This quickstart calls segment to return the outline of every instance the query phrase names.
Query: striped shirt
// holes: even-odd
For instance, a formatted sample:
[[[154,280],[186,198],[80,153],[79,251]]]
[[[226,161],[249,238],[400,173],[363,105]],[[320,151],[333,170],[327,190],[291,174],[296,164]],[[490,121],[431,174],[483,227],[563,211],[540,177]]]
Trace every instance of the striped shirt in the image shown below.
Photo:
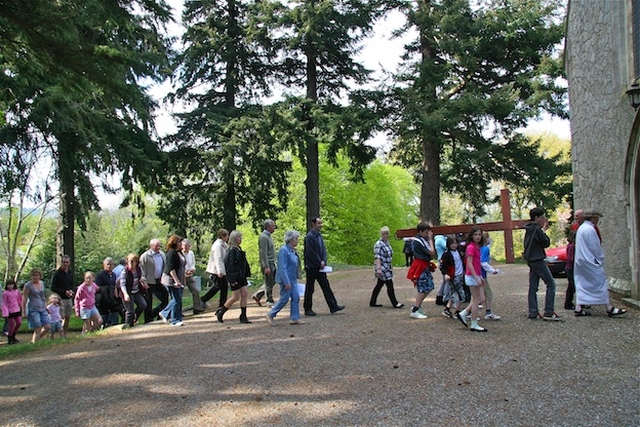
[[[374,246],[374,259],[380,259],[381,261],[382,279],[386,281],[387,280],[391,280],[393,276],[392,266],[393,250],[389,242],[381,239],[379,239]],[[376,268],[374,264],[374,270]],[[374,272],[374,274],[378,272]]]

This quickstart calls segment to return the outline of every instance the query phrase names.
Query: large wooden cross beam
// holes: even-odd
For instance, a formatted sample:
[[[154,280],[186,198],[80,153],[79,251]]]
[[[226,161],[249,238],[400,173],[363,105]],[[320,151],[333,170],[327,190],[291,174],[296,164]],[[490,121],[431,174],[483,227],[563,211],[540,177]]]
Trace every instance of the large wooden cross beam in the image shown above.
[[[507,263],[514,263],[515,261],[513,246],[513,230],[524,228],[529,221],[525,220],[512,220],[511,215],[509,189],[502,189],[500,194],[502,213],[502,222],[491,222],[476,224],[464,224],[449,226],[434,226],[432,229],[435,235],[439,234],[448,235],[446,234],[468,233],[472,227],[477,225],[481,227],[483,231],[504,231],[505,253],[505,258]],[[416,228],[406,229],[397,230],[395,234],[397,238],[412,237],[416,236]]]

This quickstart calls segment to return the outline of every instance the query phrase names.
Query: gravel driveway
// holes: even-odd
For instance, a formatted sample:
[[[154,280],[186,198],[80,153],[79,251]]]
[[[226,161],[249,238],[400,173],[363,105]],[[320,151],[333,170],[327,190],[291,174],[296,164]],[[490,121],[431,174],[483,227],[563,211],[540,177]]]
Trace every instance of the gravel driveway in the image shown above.
[[[345,311],[330,315],[319,288],[314,295],[315,318],[303,317],[307,324],[296,326],[288,325],[287,308],[276,318],[277,326],[271,328],[264,317],[268,309],[251,303],[247,312],[253,324],[239,324],[237,306],[227,313],[224,325],[216,322],[212,312],[186,319],[184,328],[155,323],[125,331],[115,329],[84,340],[30,353],[15,360],[0,360],[0,426],[12,426],[324,426],[640,426],[640,325],[638,312],[632,310],[623,318],[608,318],[603,307],[593,307],[593,317],[575,318],[571,312],[562,310],[566,280],[559,280],[556,301],[557,312],[565,318],[561,323],[526,319],[527,266],[507,265],[491,281],[494,296],[494,311],[504,317],[498,322],[479,322],[490,330],[485,334],[470,333],[456,320],[444,318],[432,295],[423,304],[428,320],[409,319],[409,308],[414,294],[412,285],[404,277],[407,269],[396,269],[396,295],[407,307],[393,310],[383,290],[379,300],[385,307],[371,309],[368,304],[373,282],[371,269],[336,272],[328,276],[339,302],[346,305]],[[538,298],[543,306],[544,283]]]

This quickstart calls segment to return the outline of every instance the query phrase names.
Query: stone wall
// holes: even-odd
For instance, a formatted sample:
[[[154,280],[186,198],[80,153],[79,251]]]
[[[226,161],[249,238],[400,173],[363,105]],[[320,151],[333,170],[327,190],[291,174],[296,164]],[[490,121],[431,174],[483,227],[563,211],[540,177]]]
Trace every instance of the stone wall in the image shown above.
[[[634,113],[630,107],[625,92],[630,81],[629,72],[629,59],[631,52],[627,38],[629,33],[627,15],[630,10],[630,0],[615,1],[605,0],[571,0],[569,4],[566,51],[566,67],[569,86],[574,184],[574,203],[576,208],[594,208],[605,214],[599,224],[603,237],[603,245],[606,256],[605,268],[612,289],[627,294],[631,288],[631,271],[629,255],[631,245],[628,215],[628,201],[625,194],[624,170]]]

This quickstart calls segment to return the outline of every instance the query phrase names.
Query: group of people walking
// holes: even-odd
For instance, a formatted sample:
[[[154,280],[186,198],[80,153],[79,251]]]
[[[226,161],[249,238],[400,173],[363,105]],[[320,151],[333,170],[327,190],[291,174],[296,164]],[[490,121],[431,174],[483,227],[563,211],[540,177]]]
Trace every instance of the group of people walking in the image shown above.
[[[490,267],[489,236],[477,226],[472,227],[462,246],[455,235],[434,237],[430,224],[426,222],[420,222],[417,227],[417,235],[405,241],[404,254],[410,254],[412,258],[406,277],[413,282],[416,292],[415,299],[410,312],[410,318],[426,320],[427,316],[422,309],[422,304],[425,299],[435,288],[433,273],[439,268],[443,279],[438,292],[437,301],[446,306],[442,313],[445,317],[457,319],[472,332],[484,332],[488,330],[478,324],[480,306],[486,302],[485,320],[499,320],[501,317],[492,312],[490,303],[492,296],[487,279],[487,272],[495,274],[499,271]],[[370,307],[381,307],[376,301],[382,286],[386,285],[389,298],[394,308],[402,308],[403,304],[399,303],[394,294],[392,278],[392,261],[393,251],[388,243],[389,233],[388,227],[383,227],[380,231],[380,239],[374,246],[375,272],[377,283],[373,290],[370,301]],[[460,309],[463,302],[471,302],[467,308]]]
[[[462,242],[454,235],[435,237],[428,222],[420,222],[417,227],[417,236],[405,239],[403,252],[407,258],[408,269],[407,278],[413,282],[416,294],[410,313],[410,318],[421,319],[428,318],[420,306],[428,294],[435,289],[433,273],[439,267],[443,278],[436,300],[438,304],[445,305],[443,316],[457,319],[472,332],[487,332],[486,328],[479,325],[479,308],[485,307],[485,320],[498,320],[502,317],[491,311],[492,293],[486,275],[500,272],[490,266],[490,236],[479,227],[474,225]],[[578,210],[575,215],[576,221],[572,226],[568,240],[566,270],[569,283],[565,301],[565,309],[575,310],[575,317],[591,316],[586,309],[593,305],[605,305],[608,317],[624,315],[628,310],[615,307],[611,304],[603,266],[604,256],[601,244],[601,236],[597,226],[601,214],[595,211]],[[555,300],[556,284],[545,261],[546,256],[545,249],[550,246],[550,239],[545,233],[549,225],[543,209],[534,208],[530,210],[530,223],[525,226],[524,257],[529,268],[528,318],[557,321],[562,319],[555,311]],[[393,308],[402,308],[395,295],[393,284],[392,249],[388,241],[390,232],[387,226],[380,229],[380,238],[374,245],[374,265],[376,281],[369,303],[370,307],[382,307],[376,300],[385,285]],[[537,295],[540,278],[547,284],[543,314],[539,312]],[[460,309],[464,302],[470,302],[466,308]],[[573,305],[574,294],[577,301]]]
[[[270,309],[266,316],[269,323],[275,326],[275,319],[286,304],[290,305],[289,324],[296,325],[305,323],[300,318],[300,289],[298,284],[302,276],[302,263],[296,249],[301,234],[295,230],[287,230],[284,234],[284,243],[277,251],[272,235],[277,228],[274,220],[268,219],[264,223],[264,229],[259,238],[258,244],[260,267],[265,283],[251,296],[258,306],[262,305],[262,298],[266,296],[266,301]],[[241,323],[251,323],[247,316],[247,278],[251,276],[245,253],[240,247],[243,235],[235,231],[226,239],[226,230],[220,230],[216,241],[212,246],[207,271],[211,274],[212,282],[211,290],[202,300],[206,300],[228,285],[232,291],[232,297],[224,302],[221,293],[221,305],[216,312],[217,321],[223,323],[225,314],[236,300],[240,300],[241,315],[239,319]],[[313,309],[313,296],[316,280],[321,288],[331,314],[345,309],[338,303],[326,275],[327,253],[321,233],[323,223],[321,217],[314,217],[311,222],[311,227],[304,240],[304,264],[307,277],[304,294],[304,316],[317,316]],[[278,301],[274,300],[273,288],[277,282],[280,288]]]
[[[597,225],[601,214],[593,210],[584,211],[580,209],[575,212],[575,221],[570,230],[565,269],[569,282],[566,294],[564,308],[568,310],[574,310],[575,317],[583,317],[592,315],[585,309],[594,305],[605,305],[607,316],[616,317],[625,314],[628,310],[614,307],[611,303],[604,268],[604,252],[601,245],[601,236]],[[556,285],[549,269],[544,261],[545,255],[544,251],[551,243],[545,233],[549,225],[543,209],[535,208],[530,211],[531,223],[527,225],[525,237],[525,258],[530,269],[528,298],[530,319],[560,320],[560,316],[554,312],[554,303]],[[538,312],[537,299],[536,295],[540,278],[547,284],[544,315]],[[575,293],[576,303],[572,302]]]
[[[196,267],[190,241],[175,234],[169,237],[164,252],[159,239],[151,239],[149,249],[140,255],[131,252],[116,265],[112,257],[104,258],[103,269],[96,275],[90,271],[85,272],[82,283],[76,286],[70,266],[70,256],[63,256],[60,267],[53,275],[51,286],[52,292],[48,306],[41,272],[35,268],[21,293],[14,280],[8,280],[1,301],[7,336],[10,344],[18,342],[16,335],[22,323],[22,315],[27,316],[30,327],[34,330],[32,343],[48,335],[66,337],[73,312],[83,320],[83,333],[124,322],[124,328],[132,327],[143,317],[146,324],[157,319],[176,327],[184,325],[182,299],[184,288],[188,287],[193,297],[193,313],[198,314],[204,312],[212,298],[219,293],[219,306],[215,313],[217,320],[223,324],[225,314],[236,301],[240,302],[240,323],[251,323],[247,315],[248,283],[251,272],[245,252],[242,248],[242,232],[220,229],[212,246],[206,270],[210,277],[211,288],[202,297],[194,279]],[[304,323],[300,318],[299,302],[300,298],[301,260],[296,250],[301,233],[289,229],[284,236],[284,243],[277,252],[272,236],[276,228],[274,220],[266,219],[259,241],[259,260],[265,283],[251,296],[259,306],[264,295],[271,309],[267,317],[270,324],[275,324],[275,317],[290,302],[290,323],[296,325]],[[322,218],[313,218],[311,229],[305,238],[304,260],[307,277],[304,310],[305,316],[315,316],[312,300],[316,280],[320,286],[332,314],[346,308],[337,302],[326,275],[327,255],[321,233]],[[280,287],[280,298],[275,302],[273,289],[277,282]]]
[[[82,283],[76,288],[70,268],[70,257],[64,256],[60,267],[53,276],[51,286],[52,292],[47,306],[41,272],[34,268],[21,294],[14,280],[7,281],[2,299],[2,314],[6,321],[6,333],[10,344],[18,342],[16,335],[25,314],[33,331],[32,342],[56,333],[66,337],[70,317],[74,311],[83,321],[83,333],[116,324],[123,318],[125,327],[131,327],[144,315],[145,324],[157,319],[175,326],[184,326],[182,300],[184,287],[188,287],[193,297],[193,313],[198,314],[206,310],[209,301],[219,292],[219,306],[215,313],[218,322],[223,323],[225,314],[236,301],[240,302],[240,323],[251,323],[247,314],[248,286],[251,271],[242,243],[242,232],[220,229],[211,248],[206,270],[210,277],[210,288],[202,297],[194,279],[196,264],[190,241],[174,234],[168,239],[164,253],[159,239],[151,239],[148,250],[140,256],[132,252],[116,266],[112,258],[105,258],[101,273],[86,272]],[[492,295],[486,275],[499,273],[490,266],[489,235],[478,226],[474,226],[463,241],[456,236],[435,236],[427,221],[417,225],[417,235],[407,240],[403,253],[412,255],[407,276],[414,284],[416,295],[410,311],[410,318],[421,319],[427,318],[420,305],[435,287],[433,273],[439,268],[443,278],[436,301],[445,306],[442,315],[458,320],[472,332],[487,332],[478,324],[480,307],[486,308],[484,320],[500,320],[491,310]],[[587,307],[604,304],[609,317],[625,314],[627,310],[611,306],[603,266],[604,257],[598,225],[599,212],[577,210],[569,238],[566,268],[569,283],[565,301],[565,309],[573,309],[577,317],[590,316]],[[267,219],[258,241],[259,261],[264,283],[251,297],[260,307],[264,296],[270,309],[265,318],[272,326],[286,305],[290,305],[289,324],[302,325],[299,303],[301,296],[302,261],[297,251],[300,235],[295,229],[284,232],[284,242],[277,252],[272,235],[276,228],[275,221]],[[525,227],[524,256],[529,268],[528,315],[529,319],[562,320],[554,309],[556,284],[544,260],[550,240],[546,233],[548,222],[542,209],[535,208],[530,211],[530,223]],[[313,306],[313,296],[317,280],[331,314],[345,309],[337,301],[327,278],[327,252],[321,232],[323,225],[321,217],[315,217],[304,240],[304,267],[306,274],[303,311],[305,316],[316,316]],[[393,309],[405,307],[396,299],[393,282],[393,250],[389,241],[389,227],[381,227],[379,240],[373,246],[375,284],[369,303],[370,307],[381,307],[377,300],[384,286]],[[538,310],[537,294],[540,278],[547,284],[543,315]],[[274,289],[276,282],[279,286],[279,300],[274,300]],[[153,296],[160,302],[153,307]]]

